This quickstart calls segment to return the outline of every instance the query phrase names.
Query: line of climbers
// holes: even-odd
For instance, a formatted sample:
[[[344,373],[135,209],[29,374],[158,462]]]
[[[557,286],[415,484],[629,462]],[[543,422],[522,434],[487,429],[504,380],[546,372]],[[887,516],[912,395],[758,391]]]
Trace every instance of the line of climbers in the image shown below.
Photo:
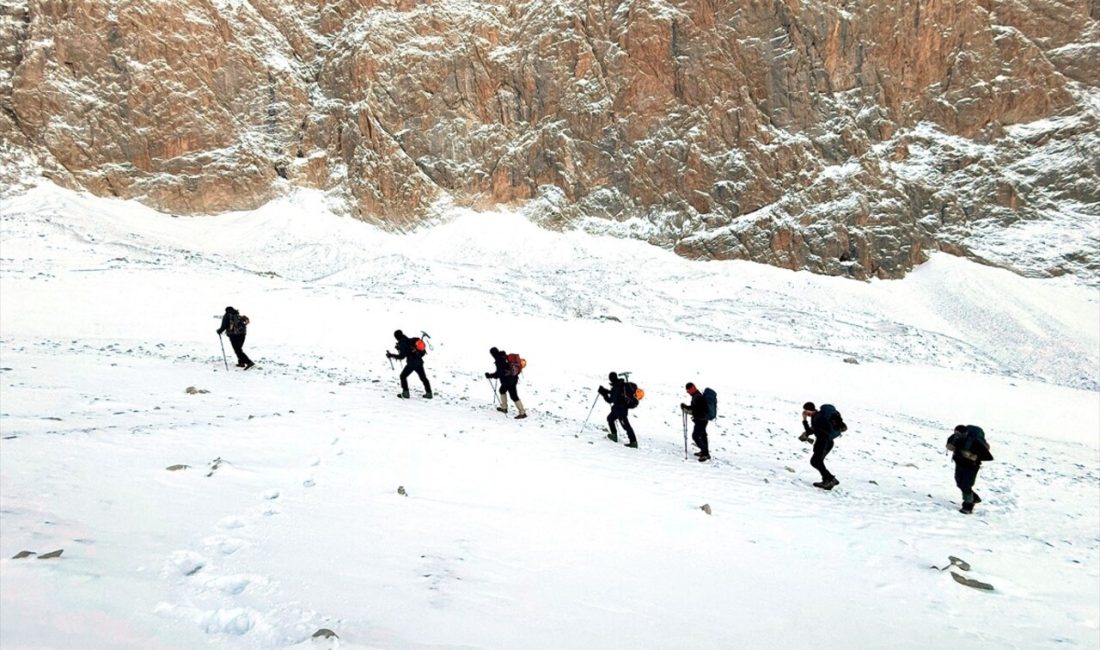
[[[839,486],[839,480],[827,469],[824,460],[834,447],[835,440],[849,429],[837,408],[831,404],[824,404],[819,408],[811,401],[802,406],[802,433],[798,440],[813,443],[810,464],[822,477],[813,486],[827,491]],[[955,482],[962,495],[961,513],[971,514],[975,504],[983,501],[973,489],[982,462],[993,460],[983,429],[974,425],[957,425],[945,444],[955,464]],[[637,436],[629,420],[629,411],[638,406],[645,392],[629,379],[629,373],[610,372],[608,376],[610,387],[598,386],[596,401],[601,397],[612,407],[606,419],[609,432],[606,438],[618,443],[618,423],[629,437],[625,447],[638,448]],[[693,382],[684,386],[691,402],[680,404],[684,419],[685,456],[688,452],[687,434],[689,417],[692,423],[691,441],[700,450],[694,454],[700,463],[711,460],[707,431],[707,423],[717,418],[717,393],[709,387],[700,392]],[[494,371],[484,373],[488,380],[499,380],[499,387],[491,383],[500,400],[496,410],[506,415],[509,411],[509,396],[517,409],[516,419],[527,419],[527,412],[518,394],[518,380],[527,362],[517,354],[509,354],[493,346],[489,351],[494,364]],[[394,332],[396,354],[386,351],[387,360],[404,360],[405,365],[399,376],[401,388],[398,398],[410,399],[408,377],[415,372],[423,385],[425,399],[433,399],[433,393],[424,368],[427,345],[424,339],[431,337],[422,331],[422,337],[408,337],[399,329]],[[227,333],[238,360],[237,367],[247,370],[255,365],[242,349],[250,320],[230,306],[225,309],[218,335]]]

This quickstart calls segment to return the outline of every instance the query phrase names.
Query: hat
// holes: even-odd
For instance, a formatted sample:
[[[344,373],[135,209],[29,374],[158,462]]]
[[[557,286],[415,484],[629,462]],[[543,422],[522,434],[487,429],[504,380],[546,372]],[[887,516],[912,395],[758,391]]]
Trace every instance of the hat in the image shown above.
[[[394,333],[394,337],[399,340],[405,338],[405,336],[401,330],[395,330]]]
[[[491,355],[495,357],[499,354],[499,350],[495,347],[491,347],[489,351]]]
[[[695,389],[695,387],[694,383],[690,382],[688,382],[685,387],[688,392],[690,392]]]
[[[613,382],[617,381],[618,379],[618,374],[614,372],[610,372],[608,376],[609,380]]]
[[[967,426],[965,425],[960,424],[955,427],[954,430],[955,433],[965,433],[967,429]]]
[[[806,411],[817,411],[817,409],[814,403],[812,402],[806,402],[803,406],[803,410]]]

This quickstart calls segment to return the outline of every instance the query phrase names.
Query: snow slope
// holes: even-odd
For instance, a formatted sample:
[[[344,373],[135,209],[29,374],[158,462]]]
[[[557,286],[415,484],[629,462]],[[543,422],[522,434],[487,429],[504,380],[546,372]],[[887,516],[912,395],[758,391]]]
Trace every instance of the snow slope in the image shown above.
[[[320,195],[302,192],[258,211],[208,219],[177,219],[133,205],[41,187],[3,203],[0,249],[0,646],[25,647],[655,648],[1100,646],[1100,309],[1096,292],[1066,279],[1035,281],[940,254],[903,281],[858,283],[744,263],[688,261],[637,242],[539,230],[517,215],[456,213],[449,222],[399,237],[329,214]],[[813,489],[808,447],[797,441],[800,404],[807,400],[837,403],[851,427],[828,460],[842,485],[829,494]],[[985,426],[997,460],[983,467],[977,488],[985,500],[974,517],[962,517],[943,443],[954,424]],[[604,405],[581,427],[608,370],[631,370],[648,395],[633,417],[642,449],[628,450],[603,439]],[[398,402],[396,380],[384,356],[395,328],[432,334],[427,366],[438,398]],[[712,463],[685,462],[679,404],[689,379],[718,390],[721,416],[711,427]],[[532,417],[520,423],[491,410],[488,348],[521,352],[530,362],[519,388]],[[250,372],[224,371],[214,330],[227,303],[253,319],[246,348],[260,364]],[[947,570],[948,554],[964,559],[992,593],[957,584]],[[19,552],[57,550],[60,559],[10,559]],[[318,628],[334,629],[340,640],[311,639]]]

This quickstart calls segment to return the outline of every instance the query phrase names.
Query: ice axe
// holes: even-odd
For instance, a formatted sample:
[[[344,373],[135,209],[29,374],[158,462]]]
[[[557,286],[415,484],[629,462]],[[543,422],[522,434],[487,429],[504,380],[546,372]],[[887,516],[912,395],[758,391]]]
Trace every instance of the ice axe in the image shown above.
[[[425,341],[426,347],[430,347],[429,342],[428,340],[431,339],[431,335],[426,332],[422,330],[421,333],[421,339]]]

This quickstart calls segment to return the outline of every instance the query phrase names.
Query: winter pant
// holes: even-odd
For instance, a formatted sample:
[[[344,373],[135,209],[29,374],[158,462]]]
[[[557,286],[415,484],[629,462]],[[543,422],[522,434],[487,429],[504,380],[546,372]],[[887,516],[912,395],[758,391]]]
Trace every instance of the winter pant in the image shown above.
[[[811,466],[818,470],[821,476],[823,482],[835,480],[835,476],[829,472],[824,463],[824,459],[832,449],[834,445],[833,439],[827,436],[816,435],[813,447],[813,454],[810,462]]]
[[[512,400],[518,402],[519,400],[517,387],[518,379],[514,377],[510,377],[506,378],[502,378],[500,383],[499,392],[502,396],[506,393],[510,396]]]
[[[245,335],[227,334],[233,350],[238,360],[238,364],[243,365],[250,365],[253,364],[243,350],[243,344],[245,340]]]
[[[400,374],[400,381],[403,392],[408,392],[409,389],[407,380],[408,376],[415,372],[417,374],[423,385],[426,393],[431,393],[431,389],[430,384],[427,378],[422,364],[413,365],[408,363]]]
[[[637,442],[634,431],[628,419],[628,413],[626,409],[612,409],[607,419],[611,434],[617,437],[616,420],[622,425],[628,437],[630,445],[631,444],[636,446]]]
[[[975,483],[980,465],[966,460],[957,460],[955,470],[955,481],[962,494],[963,502],[972,504],[975,500],[975,494],[972,489]]]
[[[704,419],[695,421],[692,435],[692,439],[699,448],[702,455],[709,456],[709,447],[706,429],[708,421]]]

